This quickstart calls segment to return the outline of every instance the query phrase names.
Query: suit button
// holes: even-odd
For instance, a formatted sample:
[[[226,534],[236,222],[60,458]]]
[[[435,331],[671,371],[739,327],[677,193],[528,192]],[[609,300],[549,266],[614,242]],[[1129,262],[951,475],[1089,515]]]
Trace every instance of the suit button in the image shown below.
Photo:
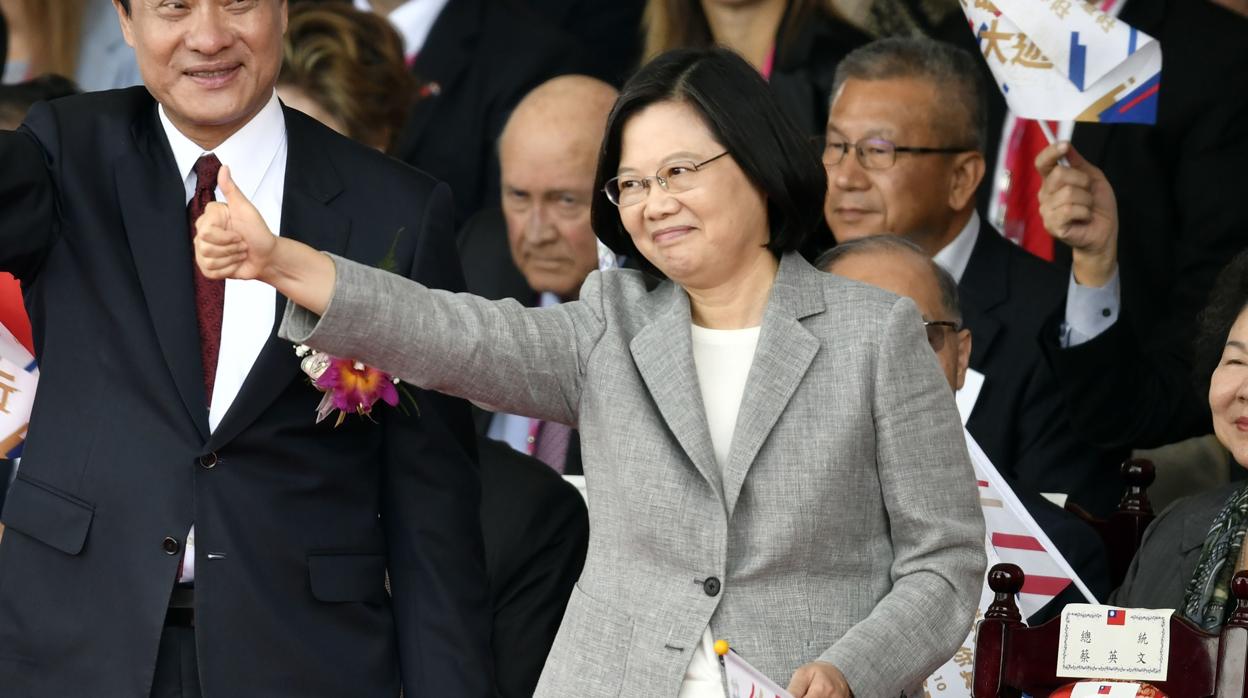
[[[715,577],[710,577],[703,582],[703,589],[706,594],[711,597],[717,596],[721,589],[721,583],[719,579]]]
[[[166,537],[162,543],[162,548],[167,555],[175,555],[179,553],[181,549],[180,541],[172,537]]]
[[[218,458],[214,451],[207,454],[201,455],[198,459],[199,465],[205,469],[212,469],[218,464]]]

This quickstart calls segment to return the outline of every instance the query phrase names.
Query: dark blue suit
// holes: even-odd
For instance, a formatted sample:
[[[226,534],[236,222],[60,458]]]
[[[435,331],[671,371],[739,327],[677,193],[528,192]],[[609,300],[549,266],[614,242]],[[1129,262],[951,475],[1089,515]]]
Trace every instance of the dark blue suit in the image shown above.
[[[414,390],[420,410],[377,409],[374,420],[351,417],[338,429],[313,420],[320,394],[304,378],[290,344],[271,335],[231,408],[214,432],[209,433],[192,284],[192,257],[182,182],[148,91],[137,88],[72,97],[34,108],[22,130],[0,136],[0,267],[22,279],[42,373],[22,467],[2,514],[7,530],[0,547],[0,690],[6,696],[96,695],[147,696],[178,561],[161,543],[196,528],[195,630],[203,692],[211,696],[396,696],[401,684],[407,695],[490,696],[489,604],[478,518],[479,486],[471,421],[464,403]],[[450,196],[445,186],[286,109],[288,156],[281,235],[369,263],[391,262],[396,272],[435,286],[457,288],[462,284],[454,249]],[[394,597],[383,586],[388,571]]]

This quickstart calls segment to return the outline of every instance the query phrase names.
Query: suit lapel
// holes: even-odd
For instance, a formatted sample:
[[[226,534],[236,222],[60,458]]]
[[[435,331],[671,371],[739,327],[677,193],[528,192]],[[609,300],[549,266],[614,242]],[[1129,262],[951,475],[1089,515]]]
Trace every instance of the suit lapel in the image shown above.
[[[317,148],[316,129],[321,128],[300,114],[284,107],[287,126],[288,150],[281,219],[281,237],[298,240],[316,249],[341,255],[346,250],[350,225],[348,219],[327,204],[342,191],[341,182],[329,159]],[[236,397],[209,440],[209,448],[214,449],[228,442],[264,412],[299,373],[299,363],[290,342],[278,338],[275,332],[286,306],[286,299],[278,293],[273,330]],[[310,409],[308,417],[310,421],[315,417]]]
[[[204,386],[199,333],[195,313],[191,237],[187,220],[185,188],[158,120],[154,104],[132,129],[136,147],[118,161],[115,169],[118,193],[126,234],[156,336],[182,402],[203,439],[208,438],[208,410]]]
[[[1009,263],[1008,250],[1002,246],[1010,244],[993,227],[981,222],[977,240],[961,280],[958,285],[964,317],[964,324],[972,330],[973,338],[970,365],[978,370],[986,359],[1001,328],[1001,324],[993,315],[994,309],[1008,300],[1009,278]]]
[[[636,365],[661,415],[683,449],[715,492],[722,498],[722,478],[716,464],[695,367],[693,361],[688,297],[677,285],[669,284],[666,290],[667,297],[659,302],[662,306],[655,318],[636,335],[629,346]]]
[[[758,343],[743,395],[724,477],[724,491],[728,513],[731,518],[745,478],[759,451],[803,379],[821,345],[821,341],[803,327],[798,320],[824,310],[824,299],[818,271],[810,267],[797,254],[789,254],[783,259],[765,311]]]

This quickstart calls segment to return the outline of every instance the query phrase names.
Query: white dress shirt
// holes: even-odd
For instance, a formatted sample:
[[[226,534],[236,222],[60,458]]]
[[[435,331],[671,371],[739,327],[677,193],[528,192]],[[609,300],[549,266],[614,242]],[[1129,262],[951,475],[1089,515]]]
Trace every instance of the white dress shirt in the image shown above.
[[[251,368],[275,327],[276,293],[272,287],[259,281],[226,280],[220,349],[209,415],[209,428],[214,431],[238,394]],[[224,166],[229,166],[231,175],[239,189],[257,208],[269,229],[277,235],[280,230],[287,155],[286,124],[275,92],[268,102],[254,118],[212,151]],[[176,129],[161,106],[158,111],[160,120],[171,147],[178,170],[184,177],[185,196],[188,205],[198,183],[193,165],[207,152]],[[182,582],[192,582],[194,574],[194,530],[192,526],[185,548]],[[219,186],[214,193],[217,201],[227,201]]]
[[[435,22],[449,0],[408,0],[391,12],[386,17],[404,39],[404,56],[410,60],[420,52]],[[373,11],[370,0],[354,0],[355,8],[365,11]]]
[[[977,212],[973,211],[970,218],[956,237],[934,256],[933,260],[953,277],[959,284],[968,264],[980,232],[981,220]]]

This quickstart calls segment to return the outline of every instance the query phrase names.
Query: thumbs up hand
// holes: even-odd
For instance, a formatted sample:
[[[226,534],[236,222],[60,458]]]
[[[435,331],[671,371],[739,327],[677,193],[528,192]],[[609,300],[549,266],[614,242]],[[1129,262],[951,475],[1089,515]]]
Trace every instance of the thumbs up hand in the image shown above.
[[[196,222],[196,234],[194,242],[196,261],[202,273],[209,279],[264,279],[279,238],[270,231],[257,209],[241,192],[233,180],[228,167],[221,167],[218,183],[226,201],[208,203],[203,214]]]

